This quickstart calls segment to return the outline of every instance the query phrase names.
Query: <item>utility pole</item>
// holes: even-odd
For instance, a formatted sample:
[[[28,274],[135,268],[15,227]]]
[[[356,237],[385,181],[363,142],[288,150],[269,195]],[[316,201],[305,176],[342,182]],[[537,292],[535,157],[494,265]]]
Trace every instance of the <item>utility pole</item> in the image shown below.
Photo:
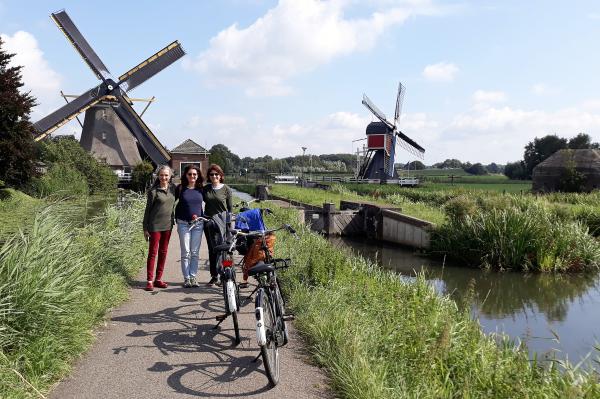
[[[305,159],[305,152],[307,148],[308,147],[301,147],[303,151],[302,162],[301,166],[302,174],[302,179],[304,183],[304,177]]]

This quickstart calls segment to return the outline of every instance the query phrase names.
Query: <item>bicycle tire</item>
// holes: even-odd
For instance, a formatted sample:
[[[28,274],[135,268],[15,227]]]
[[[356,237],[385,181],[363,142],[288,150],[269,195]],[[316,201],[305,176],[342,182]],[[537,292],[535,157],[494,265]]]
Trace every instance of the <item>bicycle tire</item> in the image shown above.
[[[225,272],[222,274],[225,279],[222,283],[224,303],[225,307],[226,314],[231,315],[233,321],[234,333],[235,336],[234,339],[235,344],[238,345],[241,341],[238,319],[237,309],[239,309],[238,300],[237,289],[237,285],[234,277],[230,271],[229,273]],[[233,294],[236,296],[236,305],[235,309],[231,312],[229,301],[228,289],[227,289],[229,280],[233,282],[234,290],[237,291]]]
[[[287,325],[284,319],[285,311],[285,307],[283,298],[279,286],[279,282],[277,278],[274,293],[275,291],[276,307],[278,315],[277,320],[279,324],[278,329],[280,330],[283,340],[278,346],[283,346],[287,344],[289,339],[288,338],[288,330]]]
[[[238,321],[238,316],[237,311],[231,313],[232,317],[235,335],[235,344],[238,345],[239,345],[241,341],[240,334],[239,326]]]
[[[262,306],[263,312],[263,321],[266,331],[266,343],[261,346],[261,354],[267,377],[270,385],[274,387],[278,384],[280,376],[280,369],[278,348],[277,343],[275,338],[276,320],[269,298],[265,291],[261,289],[257,294],[257,299],[256,304],[257,308]]]

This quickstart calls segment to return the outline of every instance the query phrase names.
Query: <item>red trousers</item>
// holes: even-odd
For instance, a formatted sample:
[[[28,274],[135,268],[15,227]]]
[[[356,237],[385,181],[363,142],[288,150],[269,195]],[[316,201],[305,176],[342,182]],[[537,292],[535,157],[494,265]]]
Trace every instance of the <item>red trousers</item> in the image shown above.
[[[149,248],[147,262],[147,281],[162,280],[163,273],[167,254],[168,246],[171,234],[171,229],[166,231],[150,232],[149,243]],[[158,260],[156,270],[156,278],[154,278],[154,267],[156,260],[157,254],[158,252]]]

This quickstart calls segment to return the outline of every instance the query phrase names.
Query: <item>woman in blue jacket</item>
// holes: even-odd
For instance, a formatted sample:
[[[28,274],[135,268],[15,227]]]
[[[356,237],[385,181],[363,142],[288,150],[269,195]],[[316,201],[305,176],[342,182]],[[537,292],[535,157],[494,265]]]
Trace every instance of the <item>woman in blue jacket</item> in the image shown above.
[[[190,229],[191,223],[198,217],[203,215],[203,193],[202,191],[204,179],[198,165],[187,165],[181,178],[181,183],[176,190],[176,195],[178,202],[175,209],[175,214],[180,242],[181,254],[181,268],[184,280],[184,288],[199,287],[196,277],[198,271],[200,247],[203,231],[203,223],[199,222]]]

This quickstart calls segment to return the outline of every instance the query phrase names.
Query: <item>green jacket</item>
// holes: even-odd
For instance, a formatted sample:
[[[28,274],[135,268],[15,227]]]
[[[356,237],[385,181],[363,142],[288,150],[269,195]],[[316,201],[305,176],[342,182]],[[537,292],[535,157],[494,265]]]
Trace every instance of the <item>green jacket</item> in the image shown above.
[[[204,214],[208,218],[225,211],[232,213],[232,191],[225,183],[219,190],[215,190],[210,183],[204,186],[203,193],[205,205]]]
[[[165,190],[158,187],[152,187],[147,194],[147,202],[143,222],[143,229],[150,232],[164,231],[171,230],[173,226],[173,212],[175,201],[175,190],[173,185],[169,185],[169,187]]]

